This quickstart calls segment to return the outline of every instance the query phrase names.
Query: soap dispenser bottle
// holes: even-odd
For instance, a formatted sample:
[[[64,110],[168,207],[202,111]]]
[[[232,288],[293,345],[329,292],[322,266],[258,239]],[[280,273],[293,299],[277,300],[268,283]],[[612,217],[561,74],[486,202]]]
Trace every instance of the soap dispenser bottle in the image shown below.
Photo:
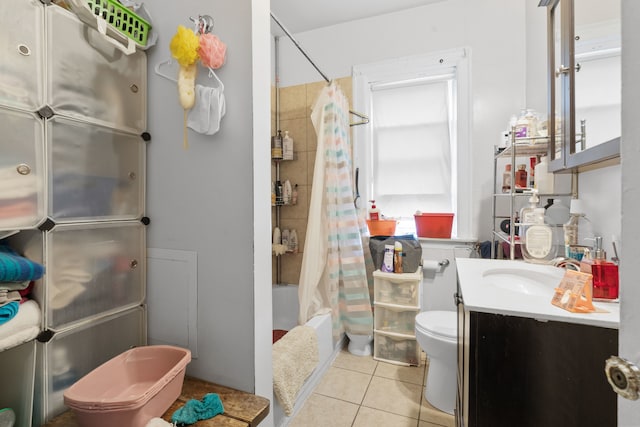
[[[618,265],[612,262],[606,260],[606,256],[605,252],[602,248],[602,237],[596,236],[594,239],[594,245],[588,256],[584,256],[580,263],[580,271],[592,274],[593,278],[593,290],[592,294],[594,300],[600,300],[609,301],[618,299],[619,293],[619,286]]]
[[[369,212],[369,219],[373,221],[376,221],[380,219],[380,217],[379,210],[375,204],[375,200],[370,200],[371,206]]]
[[[535,263],[546,263],[555,257],[556,253],[556,247],[553,240],[553,233],[551,227],[544,222],[544,208],[538,206],[538,200],[537,191],[533,190],[532,194],[529,200],[530,206],[522,209],[521,214],[520,235],[522,256],[525,261]]]

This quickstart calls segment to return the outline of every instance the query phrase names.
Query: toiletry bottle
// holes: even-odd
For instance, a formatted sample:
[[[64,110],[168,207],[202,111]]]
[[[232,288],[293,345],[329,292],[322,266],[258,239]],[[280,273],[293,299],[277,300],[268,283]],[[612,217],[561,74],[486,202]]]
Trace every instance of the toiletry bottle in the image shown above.
[[[275,184],[276,205],[280,207],[283,203],[283,187],[282,182],[278,180]]]
[[[398,241],[397,240],[394,244],[394,272],[397,273],[403,273],[402,258],[403,254],[403,250],[402,243]]]
[[[526,116],[526,109],[522,109],[517,119],[515,126],[515,138],[525,138],[529,136],[529,131],[528,127],[530,122]]]
[[[291,184],[289,180],[284,181],[283,190],[283,205],[287,205],[291,204],[291,200],[292,190]]]
[[[552,203],[545,209],[544,218],[545,223],[549,225],[552,228],[554,244],[556,248],[557,253],[564,253],[564,232],[563,225],[569,221],[570,217],[570,212],[569,207],[562,203],[562,199],[552,199]]]
[[[593,233],[591,223],[586,217],[580,199],[572,199],[570,206],[570,215],[569,220],[563,225],[565,252],[565,256],[569,258],[573,258],[579,261],[582,259],[585,251],[589,246],[589,239],[593,239]]]
[[[519,233],[521,240],[524,239],[528,227],[535,224],[544,224],[544,208],[539,207],[539,200],[536,190],[532,190],[532,193],[529,199],[529,205],[521,209],[519,217],[520,218]]]
[[[557,248],[554,244],[552,228],[544,222],[544,208],[538,206],[538,200],[537,193],[534,189],[532,195],[529,201],[530,205],[521,210],[520,239],[522,256],[525,261],[536,263],[546,263],[555,257],[557,252]]]
[[[373,221],[376,221],[380,219],[380,217],[379,210],[375,204],[375,200],[370,200],[371,204],[372,204],[370,209],[369,212],[369,219]]]
[[[534,188],[535,182],[535,167],[537,163],[538,159],[537,156],[531,156],[529,159],[529,166],[530,164],[529,173],[529,185],[527,185],[531,188]]]
[[[596,236],[594,239],[594,247],[588,254],[583,257],[580,263],[580,271],[592,274],[593,278],[593,299],[600,300],[613,300],[618,299],[619,293],[619,286],[618,265],[612,262],[606,260],[606,255],[602,247],[602,237]]]
[[[515,174],[515,188],[518,188],[522,189],[527,188],[528,182],[527,177],[526,164],[519,164],[518,169]]]
[[[286,130],[283,139],[283,160],[293,160],[293,138],[289,135],[289,131]]]
[[[295,229],[290,230],[289,241],[289,251],[293,253],[298,253],[299,248],[298,244],[298,240],[297,233]]]
[[[505,164],[505,169],[503,173],[503,177],[502,192],[505,193],[509,193],[511,189],[511,164]]]
[[[394,249],[395,251],[394,245],[385,245],[385,247],[381,269],[382,272],[387,272],[392,273],[394,270]]]
[[[295,184],[292,192],[291,203],[292,205],[296,205],[297,204],[298,194],[298,184]]]
[[[276,195],[275,184],[272,180],[271,185],[271,205],[274,206],[276,205]]]
[[[273,238],[272,243],[275,245],[280,245],[281,243],[281,232],[279,228],[280,227],[275,227],[273,233]]]
[[[554,177],[553,173],[548,173],[548,165],[547,156],[542,156],[539,162],[535,165],[534,180],[534,187],[538,190],[539,194],[553,194],[554,190]]]
[[[527,109],[524,116],[527,123],[527,137],[533,137],[537,136],[538,118],[535,110],[531,109]],[[537,143],[537,140],[534,140],[533,143]]]
[[[272,144],[271,155],[273,159],[282,159],[283,157],[283,138],[280,130],[278,130],[277,135],[272,137]]]

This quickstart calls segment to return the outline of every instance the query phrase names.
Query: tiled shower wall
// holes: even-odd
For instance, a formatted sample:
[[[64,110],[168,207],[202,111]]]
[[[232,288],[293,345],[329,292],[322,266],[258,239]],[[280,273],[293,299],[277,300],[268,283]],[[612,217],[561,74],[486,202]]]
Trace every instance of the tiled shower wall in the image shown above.
[[[299,245],[299,250],[297,254],[289,253],[281,256],[281,263],[280,282],[286,284],[298,284],[300,275],[306,232],[317,144],[316,134],[310,118],[311,109],[319,92],[326,83],[323,81],[314,83],[279,88],[280,104],[279,112],[281,133],[288,131],[294,142],[294,161],[280,161],[280,179],[282,183],[288,179],[293,187],[298,183],[298,200],[297,205],[284,206],[280,207],[280,229],[295,229],[298,237]],[[352,81],[350,76],[336,80],[352,104]],[[276,124],[275,87],[272,91],[272,136],[277,133]],[[272,255],[272,283],[276,283],[277,273],[277,258]],[[272,231],[276,224],[276,208],[272,207]],[[275,181],[276,173],[275,162],[272,162],[272,181]]]

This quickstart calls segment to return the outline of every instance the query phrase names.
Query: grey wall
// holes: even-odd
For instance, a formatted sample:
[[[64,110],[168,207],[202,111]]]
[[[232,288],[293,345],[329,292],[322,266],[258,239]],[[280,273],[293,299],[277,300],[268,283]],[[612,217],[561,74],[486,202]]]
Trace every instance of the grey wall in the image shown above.
[[[149,67],[149,130],[153,139],[148,147],[147,214],[152,219],[148,231],[148,247],[196,252],[198,259],[198,303],[197,314],[198,336],[198,358],[193,360],[188,367],[189,374],[246,391],[254,391],[254,258],[253,247],[254,225],[253,190],[252,67],[252,0],[187,0],[182,2],[146,2],[159,35],[158,44],[148,51]],[[178,102],[176,85],[155,75],[153,68],[157,63],[170,58],[169,43],[179,24],[192,28],[189,16],[210,14],[215,20],[214,32],[228,45],[227,62],[217,73],[224,83],[227,107],[220,132],[210,137],[189,131],[190,148],[185,151],[182,146],[183,112]],[[154,293],[162,293],[157,284],[147,283]],[[201,67],[199,80],[207,81],[206,73]],[[174,283],[174,287],[183,287],[184,283]],[[178,314],[167,312],[166,317]]]

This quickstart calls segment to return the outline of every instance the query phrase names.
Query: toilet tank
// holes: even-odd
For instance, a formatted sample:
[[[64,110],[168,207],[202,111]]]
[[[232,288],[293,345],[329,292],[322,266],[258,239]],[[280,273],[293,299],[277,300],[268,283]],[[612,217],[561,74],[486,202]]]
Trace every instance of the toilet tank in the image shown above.
[[[419,238],[422,247],[423,271],[421,306],[421,311],[434,310],[441,310],[456,311],[453,295],[456,291],[457,277],[455,258],[477,257],[477,244],[476,240],[452,239],[437,239]],[[436,261],[444,264],[436,268],[428,268],[433,264],[428,261]]]

